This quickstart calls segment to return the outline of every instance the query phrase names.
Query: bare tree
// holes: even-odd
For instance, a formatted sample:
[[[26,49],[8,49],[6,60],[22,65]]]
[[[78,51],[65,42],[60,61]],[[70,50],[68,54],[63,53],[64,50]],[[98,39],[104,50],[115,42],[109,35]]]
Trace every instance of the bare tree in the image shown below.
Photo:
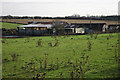
[[[63,22],[56,20],[55,22],[54,20],[53,28],[52,26],[53,32],[54,34],[59,35],[63,35],[65,31],[65,27],[64,29],[65,24]]]

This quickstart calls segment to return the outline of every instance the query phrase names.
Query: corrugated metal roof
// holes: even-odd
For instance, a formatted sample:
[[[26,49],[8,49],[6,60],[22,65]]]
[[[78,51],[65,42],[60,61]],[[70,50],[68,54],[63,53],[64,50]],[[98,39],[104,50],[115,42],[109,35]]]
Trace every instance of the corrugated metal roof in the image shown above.
[[[51,28],[53,26],[50,24],[45,25],[41,24],[30,24],[28,25],[17,26],[20,27],[44,27]]]
[[[73,28],[77,26],[74,25],[67,25],[63,27],[67,28]]]

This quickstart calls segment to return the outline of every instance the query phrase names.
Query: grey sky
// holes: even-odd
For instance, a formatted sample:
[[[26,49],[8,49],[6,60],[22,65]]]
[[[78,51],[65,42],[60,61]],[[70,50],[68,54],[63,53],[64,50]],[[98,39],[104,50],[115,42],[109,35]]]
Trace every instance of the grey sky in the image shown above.
[[[74,14],[81,14],[79,15],[84,16],[88,14],[91,15],[117,15],[118,13],[118,1],[120,0],[2,0],[2,15],[17,15],[22,16],[22,15],[26,16],[24,15],[31,16],[68,16]]]

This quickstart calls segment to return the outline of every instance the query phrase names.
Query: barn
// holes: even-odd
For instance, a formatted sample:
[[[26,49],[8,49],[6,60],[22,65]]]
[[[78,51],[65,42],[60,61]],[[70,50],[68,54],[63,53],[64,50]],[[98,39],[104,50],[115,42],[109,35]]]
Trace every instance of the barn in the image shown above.
[[[107,29],[108,31],[108,25],[105,23],[73,23],[69,24],[65,22],[60,21],[59,23],[62,24],[64,24],[65,33],[68,34],[82,34],[95,33],[99,33],[106,32]],[[54,24],[56,23],[54,22],[28,22],[28,25],[19,26],[17,27],[18,29],[19,35],[41,35],[50,34],[54,34],[54,30],[52,29]]]
[[[74,25],[66,25],[65,28],[65,32],[68,34],[84,34],[85,33],[85,29],[83,27]]]
[[[120,25],[116,24],[117,25],[113,24],[110,24],[112,25],[108,25],[108,27],[107,32],[111,32],[109,33],[115,32],[119,32],[120,30]]]
[[[81,29],[82,31],[82,33],[94,33],[99,32],[100,33],[105,32],[108,27],[106,23],[71,23],[71,25],[75,25],[75,33],[81,33]]]
[[[37,35],[43,35],[48,33],[52,33],[50,32],[51,30],[52,25],[50,24],[45,24],[47,25],[41,24],[30,24],[28,25],[18,26],[17,29],[18,27],[18,31],[19,35],[32,35],[30,36]]]
[[[30,21],[29,20],[28,25],[18,26],[17,29],[18,27],[18,31],[19,35],[33,35],[31,36],[36,35],[40,35],[53,34],[53,32],[54,32],[52,28],[55,23],[54,21],[52,22],[43,22],[45,21],[41,22],[36,22]],[[58,22],[59,24],[63,24],[64,25],[69,24],[67,22],[59,21]]]

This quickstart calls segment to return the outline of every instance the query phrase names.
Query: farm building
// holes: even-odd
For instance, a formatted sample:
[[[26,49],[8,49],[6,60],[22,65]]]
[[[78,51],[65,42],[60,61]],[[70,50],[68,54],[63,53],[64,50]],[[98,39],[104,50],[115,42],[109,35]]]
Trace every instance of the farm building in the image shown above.
[[[18,26],[18,31],[20,35],[41,35],[50,34],[54,34],[55,32],[54,28],[52,27],[55,25],[59,23],[62,24],[64,24],[64,30],[66,34],[81,34],[96,33],[96,32],[99,33],[105,32],[118,28],[120,28],[120,25],[108,25],[105,23],[72,23],[69,25],[68,23],[60,21],[61,22],[29,22],[29,23],[28,25]]]
[[[115,24],[117,25],[115,25],[111,24],[113,25],[108,25],[107,33],[108,32],[115,32],[120,30],[120,25]]]
[[[100,32],[105,32],[108,27],[106,23],[73,23],[70,25],[74,25],[75,27],[75,33],[93,33],[97,32],[102,33]]]
[[[112,29],[110,30],[115,29],[120,29],[120,25],[110,25],[109,24],[108,29]]]
[[[80,26],[70,25],[66,25],[65,28],[65,32],[68,34],[84,34],[85,33],[85,29],[84,28]]]
[[[28,22],[28,25],[19,26],[17,27],[18,29],[19,35],[39,35],[52,34],[54,33],[54,30],[52,28],[55,23],[56,25],[56,22],[36,22],[30,21],[32,22]],[[68,23],[60,21],[57,23],[61,24],[65,24],[64,25],[68,24]]]
[[[46,25],[40,24],[30,24],[28,25],[19,26],[17,27],[18,29],[19,35],[41,35],[49,33],[51,33],[51,29],[52,25],[50,24]]]

